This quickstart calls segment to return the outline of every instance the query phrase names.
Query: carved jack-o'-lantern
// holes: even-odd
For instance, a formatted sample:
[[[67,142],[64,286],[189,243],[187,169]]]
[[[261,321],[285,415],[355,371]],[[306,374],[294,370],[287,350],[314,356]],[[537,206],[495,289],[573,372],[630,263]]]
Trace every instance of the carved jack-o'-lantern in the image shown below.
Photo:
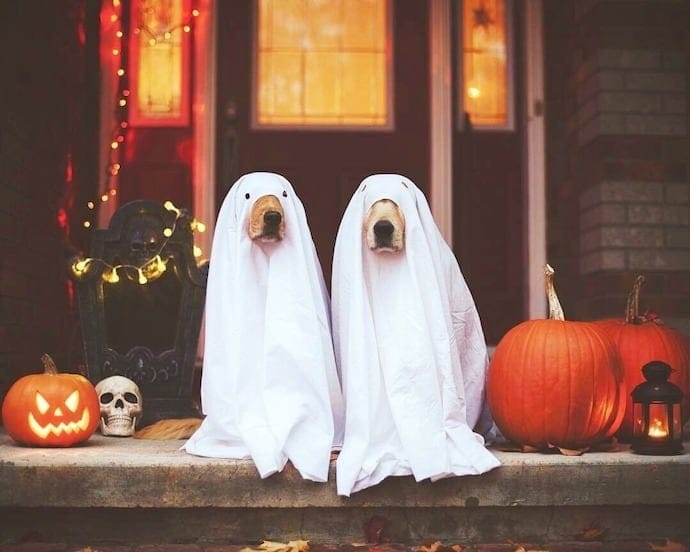
[[[86,440],[93,434],[98,424],[100,411],[97,394],[91,382],[82,375],[64,373],[59,375],[52,359],[47,355],[43,355],[44,373],[27,375],[16,381],[7,392],[2,407],[2,415],[3,423],[9,435],[19,443],[34,446],[66,447]]]

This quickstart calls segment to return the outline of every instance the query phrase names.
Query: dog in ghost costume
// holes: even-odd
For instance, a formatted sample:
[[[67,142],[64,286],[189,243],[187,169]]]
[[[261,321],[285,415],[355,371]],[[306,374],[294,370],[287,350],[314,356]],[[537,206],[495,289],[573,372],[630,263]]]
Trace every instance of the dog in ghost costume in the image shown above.
[[[326,482],[332,449],[342,443],[343,405],[331,337],[328,295],[303,207],[289,181],[274,173],[250,173],[240,178],[228,192],[217,218],[210,261],[205,318],[205,345],[201,392],[202,406],[205,417],[201,425],[182,447],[191,454],[224,458],[252,458],[262,478],[281,471],[289,459],[304,478]]]
[[[376,484],[388,476],[413,475],[416,481],[487,472],[500,464],[486,448],[484,437],[493,427],[484,398],[488,358],[479,316],[455,257],[441,236],[422,192],[406,177],[388,174],[366,177],[355,192],[342,218],[335,244],[332,287],[333,338],[342,381],[346,413],[344,440],[337,462],[337,493],[345,496]]]

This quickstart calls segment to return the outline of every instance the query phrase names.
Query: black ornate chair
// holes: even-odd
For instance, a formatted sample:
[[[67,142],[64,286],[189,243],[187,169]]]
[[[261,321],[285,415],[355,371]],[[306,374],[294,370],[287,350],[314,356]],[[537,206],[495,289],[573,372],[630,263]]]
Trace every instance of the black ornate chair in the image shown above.
[[[115,212],[107,229],[94,230],[89,258],[69,260],[77,294],[83,347],[88,378],[95,384],[103,378],[113,375],[122,375],[136,381],[142,393],[144,405],[142,427],[164,418],[202,417],[195,393],[195,360],[205,300],[208,262],[197,264],[194,255],[192,220],[186,210],[169,209],[156,201],[138,200],[123,205]]]

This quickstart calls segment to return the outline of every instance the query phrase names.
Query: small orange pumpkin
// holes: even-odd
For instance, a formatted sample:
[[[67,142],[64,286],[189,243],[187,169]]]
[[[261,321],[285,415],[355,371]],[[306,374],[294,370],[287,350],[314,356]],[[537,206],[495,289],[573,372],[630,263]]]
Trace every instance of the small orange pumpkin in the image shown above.
[[[622,363],[627,386],[631,390],[644,381],[641,369],[647,363],[656,360],[666,362],[673,370],[669,380],[676,384],[684,393],[682,405],[683,423],[690,419],[690,342],[679,332],[664,325],[658,316],[650,314],[643,316],[639,315],[639,294],[645,279],[643,275],[637,275],[627,301],[625,319],[608,319],[599,321],[600,326],[612,337],[618,348]],[[631,439],[633,426],[632,399],[628,394],[624,419],[617,435],[621,441],[627,442]]]
[[[2,421],[9,435],[19,443],[32,446],[59,447],[67,447],[88,439],[94,432],[99,423],[100,409],[98,398],[94,387],[88,379],[79,374],[59,374],[51,357],[45,353],[42,358],[45,373],[26,375],[17,380],[9,389],[2,404]]]
[[[525,321],[510,329],[499,342],[490,362],[487,386],[487,397],[491,412],[498,427],[506,438],[521,446],[524,451],[557,448],[565,454],[578,454],[613,436],[621,423],[625,405],[625,386],[621,364],[613,341],[592,322],[566,321],[553,285],[553,269],[546,264],[546,288],[550,312],[549,319]]]

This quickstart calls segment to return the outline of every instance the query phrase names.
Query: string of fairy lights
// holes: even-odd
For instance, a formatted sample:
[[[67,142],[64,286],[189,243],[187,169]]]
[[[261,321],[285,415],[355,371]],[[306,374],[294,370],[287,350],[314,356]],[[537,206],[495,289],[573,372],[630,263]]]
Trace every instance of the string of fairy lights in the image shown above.
[[[116,197],[118,192],[116,182],[122,168],[121,159],[122,148],[125,144],[129,127],[128,114],[128,104],[131,94],[128,83],[126,64],[123,54],[123,49],[128,38],[122,15],[123,5],[122,0],[112,0],[109,21],[113,36],[111,52],[113,57],[117,82],[117,91],[114,110],[115,124],[109,141],[108,158],[105,170],[105,184],[99,198],[88,201],[86,205],[90,217],[84,220],[82,224],[84,228],[90,228],[98,207]],[[141,265],[120,264],[112,265],[102,259],[91,257],[76,259],[72,265],[72,272],[77,277],[83,277],[96,265],[100,264],[103,268],[101,276],[105,283],[119,283],[121,273],[143,285],[160,277],[165,271],[170,257],[164,259],[162,255],[166,245],[174,233],[178,222],[184,213],[170,201],[166,201],[163,206],[176,215],[172,225],[163,229],[164,239],[156,253]],[[171,40],[175,31],[180,29],[186,33],[192,32],[194,19],[199,16],[199,10],[194,8],[180,20],[162,29],[152,29],[144,23],[144,18],[140,18],[133,32],[145,36],[149,44],[153,45]],[[190,225],[192,231],[204,232],[206,228],[202,222],[192,219]],[[200,257],[202,253],[200,248],[194,244],[194,257]]]

